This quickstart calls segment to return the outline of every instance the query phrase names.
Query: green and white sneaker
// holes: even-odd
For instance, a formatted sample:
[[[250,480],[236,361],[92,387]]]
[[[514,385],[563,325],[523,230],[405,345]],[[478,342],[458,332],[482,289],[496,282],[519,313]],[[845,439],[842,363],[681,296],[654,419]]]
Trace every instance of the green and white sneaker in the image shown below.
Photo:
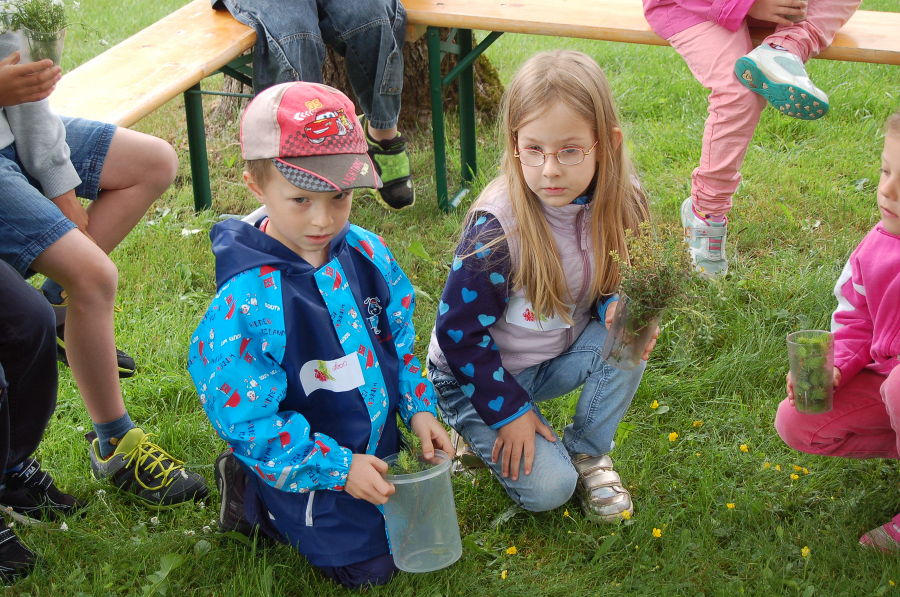
[[[382,187],[376,190],[377,196],[390,208],[397,210],[413,205],[415,196],[411,175],[411,170],[406,139],[398,133],[393,139],[382,141],[376,141],[368,134],[368,121],[363,114],[360,119],[368,146],[368,154],[371,159],[382,182]]]
[[[739,81],[747,88],[763,97],[774,107],[787,116],[805,120],[813,120],[824,116],[829,109],[828,96],[811,81],[800,58],[787,50],[774,48],[767,43],[764,43],[736,61],[734,71]]]
[[[120,438],[113,453],[106,460],[100,457],[99,440],[93,431],[85,436],[91,443],[89,450],[92,472],[97,479],[109,479],[112,484],[121,490],[133,494],[151,506],[163,508],[193,500],[198,501],[208,496],[208,488],[202,476],[186,470],[182,462],[173,458],[163,449],[150,441],[150,435],[135,427]]]
[[[723,276],[727,273],[728,265],[726,253],[727,221],[719,222],[711,222],[698,216],[693,209],[692,199],[688,197],[681,205],[681,220],[693,267],[704,278],[711,278]]]

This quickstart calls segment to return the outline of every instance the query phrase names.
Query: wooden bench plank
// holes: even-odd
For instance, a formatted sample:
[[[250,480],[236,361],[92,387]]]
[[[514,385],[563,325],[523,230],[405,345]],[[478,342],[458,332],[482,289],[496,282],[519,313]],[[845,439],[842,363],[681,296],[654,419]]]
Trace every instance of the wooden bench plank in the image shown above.
[[[410,25],[416,27],[431,26],[568,37],[656,45],[669,45],[652,31],[644,18],[641,3],[637,0],[554,0],[552,4],[545,0],[404,0]],[[900,65],[900,13],[871,11],[857,11],[839,32],[830,48],[817,57],[827,59]],[[753,37],[757,42],[765,36],[766,31],[756,30]]]
[[[226,11],[213,11],[208,0],[195,0],[64,75],[50,99],[51,106],[58,114],[96,119],[128,127],[210,75],[252,46],[255,40],[255,31],[238,22]],[[99,87],[103,88],[101,93],[93,91]]]

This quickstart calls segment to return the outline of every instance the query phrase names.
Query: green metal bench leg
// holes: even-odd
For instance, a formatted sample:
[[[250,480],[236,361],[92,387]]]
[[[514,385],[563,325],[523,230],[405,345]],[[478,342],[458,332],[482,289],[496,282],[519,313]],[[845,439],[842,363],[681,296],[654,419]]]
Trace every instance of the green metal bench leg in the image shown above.
[[[460,73],[458,81],[460,141],[461,178],[465,186],[473,180],[477,169],[476,154],[475,112],[474,89],[474,61]],[[463,58],[469,56],[472,50],[472,42],[473,38],[471,29],[459,29],[457,33],[457,41],[459,48],[459,56]],[[454,201],[454,205],[459,201]]]
[[[210,209],[212,205],[204,121],[201,90],[199,83],[188,90],[184,92],[184,98],[192,181],[194,193],[194,203],[196,211]]]
[[[440,70],[441,54],[441,42],[439,29],[434,27],[428,27],[426,35],[428,54],[430,95],[431,99],[433,144],[435,173],[435,182],[438,206],[444,212],[449,211],[448,190],[446,162],[446,142],[443,106],[442,79]]]

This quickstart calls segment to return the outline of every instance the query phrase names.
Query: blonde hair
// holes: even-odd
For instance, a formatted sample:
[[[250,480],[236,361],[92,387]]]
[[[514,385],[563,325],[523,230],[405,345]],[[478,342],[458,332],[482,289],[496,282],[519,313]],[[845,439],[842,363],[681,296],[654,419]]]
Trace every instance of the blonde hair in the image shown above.
[[[884,129],[885,131],[885,135],[900,135],[900,108],[887,118]]]
[[[506,138],[500,174],[490,185],[505,183],[517,227],[487,244],[494,244],[516,234],[518,258],[512,281],[514,288],[522,288],[537,314],[561,317],[570,321],[568,306],[576,298],[570,296],[559,255],[539,199],[526,184],[516,152],[518,131],[525,125],[535,120],[548,105],[562,103],[586,121],[594,124],[594,133],[599,143],[590,158],[598,163],[593,185],[590,231],[595,252],[594,269],[589,290],[594,299],[615,292],[620,282],[619,265],[608,256],[612,250],[627,259],[625,229],[637,230],[638,224],[648,217],[645,197],[637,184],[633,167],[619,138],[614,132],[619,123],[608,82],[602,70],[594,60],[580,52],[560,50],[536,54],[523,64],[505,91],[501,106],[501,134]],[[477,202],[469,209],[467,227],[479,209]]]
[[[256,183],[261,186],[266,184],[272,177],[276,169],[271,159],[265,158],[260,159],[250,160],[245,160],[245,169]]]

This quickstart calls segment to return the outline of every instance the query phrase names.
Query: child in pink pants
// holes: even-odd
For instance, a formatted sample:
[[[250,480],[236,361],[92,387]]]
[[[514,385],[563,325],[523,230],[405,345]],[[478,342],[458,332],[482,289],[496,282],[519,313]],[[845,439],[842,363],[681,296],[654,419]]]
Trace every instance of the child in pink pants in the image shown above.
[[[728,213],[732,206],[732,197],[741,179],[739,170],[766,100],[786,115],[809,120],[823,116],[828,110],[828,97],[809,80],[803,64],[829,46],[835,34],[857,8],[859,0],[800,0],[643,0],[645,16],[654,31],[669,42],[681,55],[698,81],[711,91],[699,165],[693,172],[691,196],[682,203],[681,216],[694,267],[704,277],[720,276],[728,272],[725,245]],[[754,50],[747,22],[762,21],[775,24],[775,31]]]
[[[835,355],[833,410],[822,414],[801,414],[794,408],[791,378],[787,380],[787,398],[778,406],[775,427],[782,439],[793,448],[807,453],[855,458],[900,458],[900,312],[900,109],[888,119],[877,200],[882,219],[854,250],[835,287],[838,304],[832,319]],[[864,534],[859,540],[862,545],[889,551],[900,550],[900,513],[890,521]]]

